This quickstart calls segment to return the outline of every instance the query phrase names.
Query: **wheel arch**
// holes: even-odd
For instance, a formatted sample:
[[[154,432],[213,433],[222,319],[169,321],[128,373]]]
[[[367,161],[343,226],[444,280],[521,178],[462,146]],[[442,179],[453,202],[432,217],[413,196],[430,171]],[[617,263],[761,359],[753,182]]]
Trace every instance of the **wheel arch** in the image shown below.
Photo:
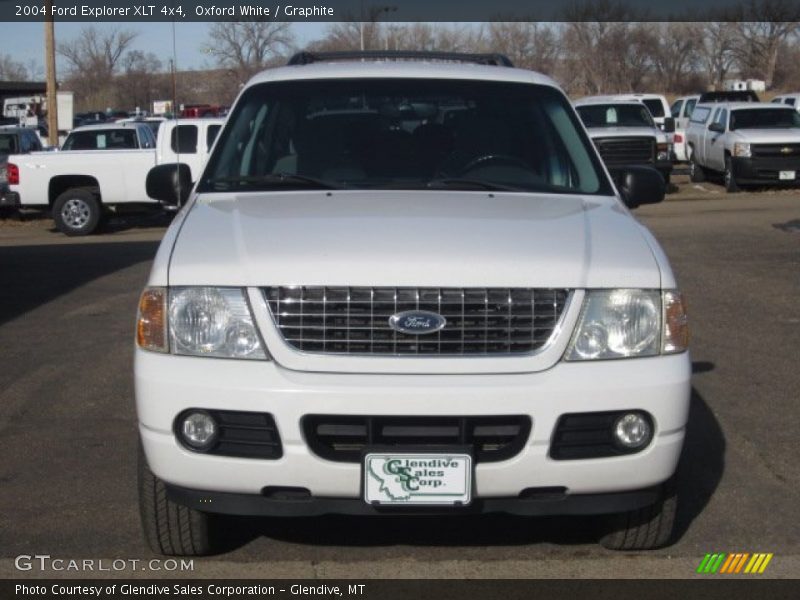
[[[102,205],[99,183],[95,177],[87,175],[62,175],[51,178],[48,187],[48,206],[52,207],[56,199],[61,194],[69,189],[80,188],[89,188],[94,194]]]

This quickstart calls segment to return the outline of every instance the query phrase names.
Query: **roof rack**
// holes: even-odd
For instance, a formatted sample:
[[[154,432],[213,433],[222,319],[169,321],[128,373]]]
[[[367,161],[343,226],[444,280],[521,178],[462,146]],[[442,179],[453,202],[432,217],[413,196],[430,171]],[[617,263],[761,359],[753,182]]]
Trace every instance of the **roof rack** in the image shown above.
[[[464,53],[429,51],[379,51],[356,51],[314,52],[304,51],[296,54],[290,58],[287,64],[291,66],[300,65],[306,65],[322,61],[355,60],[365,59],[372,60],[432,60],[456,62],[465,62],[493,66],[514,67],[513,63],[507,56],[497,53]]]

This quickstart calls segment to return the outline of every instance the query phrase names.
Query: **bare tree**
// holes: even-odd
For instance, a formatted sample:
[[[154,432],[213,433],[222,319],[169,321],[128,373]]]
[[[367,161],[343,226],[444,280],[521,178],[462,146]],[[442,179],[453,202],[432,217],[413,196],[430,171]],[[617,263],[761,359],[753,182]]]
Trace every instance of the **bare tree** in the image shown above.
[[[789,0],[751,0],[742,9],[740,20],[736,25],[737,41],[734,50],[742,75],[763,78],[769,88],[772,84],[781,44],[800,30],[800,9],[796,3]]]
[[[119,94],[119,102],[131,108],[138,107],[144,109],[151,106],[152,101],[165,96],[171,96],[168,83],[162,73],[163,65],[156,55],[152,53],[145,53],[136,49],[125,54],[122,60],[122,74],[117,77],[116,88]]]
[[[485,50],[493,52],[499,52],[509,57],[516,66],[535,70],[548,74],[553,73],[559,54],[560,47],[557,30],[554,25],[531,22],[520,22],[493,22],[488,25],[488,29]]]
[[[736,61],[735,48],[737,39],[735,24],[730,22],[708,22],[703,25],[703,42],[700,48],[702,64],[708,74],[710,83],[717,89],[721,89],[725,79],[733,67]]]
[[[245,83],[251,76],[269,66],[291,49],[294,40],[290,23],[260,20],[245,22],[219,22],[212,25],[209,31],[210,41],[203,46],[203,51],[215,58],[219,67],[233,71],[240,84]]]
[[[27,80],[29,76],[29,70],[21,63],[15,60],[9,55],[3,53],[0,57],[0,80],[7,81],[16,81]]]
[[[654,69],[661,86],[662,91],[686,92],[692,89],[689,83],[694,79],[692,76],[698,65],[700,49],[703,41],[702,30],[699,24],[692,23],[673,22],[659,25],[655,39],[656,44],[651,53]]]
[[[136,32],[114,29],[103,33],[93,26],[83,28],[76,38],[58,45],[57,50],[69,63],[69,78],[76,91],[80,92],[79,98],[90,104],[98,105],[102,104],[111,105],[116,99],[116,94],[113,88],[113,78],[117,71],[121,59],[137,35]]]

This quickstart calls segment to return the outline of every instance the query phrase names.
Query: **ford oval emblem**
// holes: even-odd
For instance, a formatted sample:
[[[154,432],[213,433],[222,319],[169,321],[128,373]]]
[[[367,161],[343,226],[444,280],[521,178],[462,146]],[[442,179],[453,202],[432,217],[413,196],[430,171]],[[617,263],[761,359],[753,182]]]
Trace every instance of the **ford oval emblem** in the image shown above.
[[[397,332],[414,335],[423,335],[437,332],[444,328],[446,324],[446,319],[442,316],[436,313],[427,311],[405,311],[391,316],[389,319],[389,326]]]

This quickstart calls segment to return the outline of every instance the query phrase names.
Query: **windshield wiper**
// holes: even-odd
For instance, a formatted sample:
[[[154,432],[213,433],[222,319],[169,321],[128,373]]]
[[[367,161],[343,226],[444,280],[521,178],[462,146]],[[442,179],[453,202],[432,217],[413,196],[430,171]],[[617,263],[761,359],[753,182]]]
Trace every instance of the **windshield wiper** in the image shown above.
[[[343,187],[331,181],[309,176],[280,172],[261,175],[249,176],[234,176],[208,179],[207,185],[217,186],[220,184],[242,184],[293,185],[304,184],[312,186],[313,189],[340,189]]]
[[[471,189],[497,191],[507,191],[516,192],[527,191],[522,188],[511,186],[501,184],[483,180],[460,178],[441,178],[428,181],[424,186],[430,189]]]

